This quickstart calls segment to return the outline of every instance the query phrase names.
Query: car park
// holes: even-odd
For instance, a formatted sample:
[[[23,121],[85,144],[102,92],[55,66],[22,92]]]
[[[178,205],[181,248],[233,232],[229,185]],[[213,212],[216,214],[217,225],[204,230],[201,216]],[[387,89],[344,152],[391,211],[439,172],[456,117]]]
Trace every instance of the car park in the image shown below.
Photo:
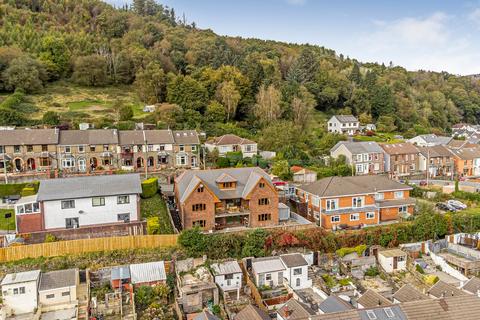
[[[436,204],[436,208],[439,210],[444,211],[453,211],[454,213],[458,209],[452,206],[447,203],[443,202],[440,202]]]

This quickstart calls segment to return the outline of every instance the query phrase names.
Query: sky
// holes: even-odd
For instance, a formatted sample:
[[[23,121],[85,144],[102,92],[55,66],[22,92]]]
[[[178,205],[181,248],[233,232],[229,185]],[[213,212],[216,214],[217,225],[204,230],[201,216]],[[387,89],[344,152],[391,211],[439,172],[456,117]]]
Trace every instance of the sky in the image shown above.
[[[464,75],[480,73],[480,0],[472,1],[450,0],[257,0],[161,0],[162,4],[174,8],[178,16],[184,14],[188,22],[194,21],[199,28],[210,29],[221,35],[238,36],[299,43],[317,44],[363,62],[376,62],[403,66],[409,70],[424,70],[443,71]],[[106,0],[119,6],[132,0]]]

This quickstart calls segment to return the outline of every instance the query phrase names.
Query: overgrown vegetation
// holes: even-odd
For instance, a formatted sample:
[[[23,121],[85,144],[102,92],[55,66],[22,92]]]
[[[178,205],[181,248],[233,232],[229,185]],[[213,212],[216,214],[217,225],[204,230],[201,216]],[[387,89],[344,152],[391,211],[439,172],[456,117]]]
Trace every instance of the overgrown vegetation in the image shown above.
[[[148,234],[173,234],[174,230],[170,220],[170,214],[167,207],[166,203],[163,199],[159,194],[155,194],[154,196],[147,199],[142,199],[140,204],[142,217],[147,219],[147,230]]]
[[[16,226],[15,215],[14,209],[0,209],[0,230],[14,231],[16,230]]]
[[[39,186],[39,182],[37,181],[33,181],[35,182],[23,183],[18,183],[0,184],[0,197],[4,197],[14,195],[22,195],[23,190],[26,189],[24,192],[27,194],[36,194],[38,191]]]

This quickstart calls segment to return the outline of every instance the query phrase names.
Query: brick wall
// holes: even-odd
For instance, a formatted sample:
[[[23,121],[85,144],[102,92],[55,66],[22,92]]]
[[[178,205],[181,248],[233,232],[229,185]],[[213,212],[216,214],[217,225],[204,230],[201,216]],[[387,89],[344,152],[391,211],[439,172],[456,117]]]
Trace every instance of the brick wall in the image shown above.
[[[194,221],[201,220],[205,220],[206,223],[204,229],[207,230],[213,230],[215,227],[215,201],[216,197],[205,187],[203,192],[197,192],[197,188],[193,191],[183,204],[179,204],[179,208],[182,220],[182,225],[184,229],[192,228]],[[206,206],[206,210],[200,211],[192,211],[192,205],[204,203]]]
[[[278,195],[276,191],[273,186],[272,186],[263,179],[262,178],[253,189],[250,193],[250,201],[249,205],[250,209],[250,227],[255,227],[270,226],[275,225],[279,223],[278,210]],[[260,214],[271,214],[271,220],[265,221],[259,221]],[[263,198],[269,198],[269,205],[259,205],[259,199]],[[266,185],[262,188],[259,188],[259,183],[263,183]]]

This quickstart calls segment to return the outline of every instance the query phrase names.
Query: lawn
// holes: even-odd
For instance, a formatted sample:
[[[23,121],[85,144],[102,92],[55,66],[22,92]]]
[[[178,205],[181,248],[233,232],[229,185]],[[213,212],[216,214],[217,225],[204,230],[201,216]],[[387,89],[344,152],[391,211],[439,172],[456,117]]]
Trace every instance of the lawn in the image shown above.
[[[15,217],[14,210],[12,209],[0,209],[0,230],[6,230],[13,231],[16,229],[15,222]],[[9,212],[12,216],[10,218],[6,218],[6,214],[8,214]]]
[[[354,140],[361,141],[372,141],[386,143],[392,144],[395,143],[400,143],[405,141],[398,139],[396,139],[392,136],[396,135],[392,133],[376,133],[376,135],[372,136],[366,136],[360,135],[354,136]]]
[[[170,221],[170,214],[168,210],[165,202],[162,197],[158,194],[157,194],[151,198],[145,199],[141,199],[141,212],[142,218],[146,219],[150,219],[158,217],[159,231],[160,234],[173,234],[174,230],[172,225]]]

